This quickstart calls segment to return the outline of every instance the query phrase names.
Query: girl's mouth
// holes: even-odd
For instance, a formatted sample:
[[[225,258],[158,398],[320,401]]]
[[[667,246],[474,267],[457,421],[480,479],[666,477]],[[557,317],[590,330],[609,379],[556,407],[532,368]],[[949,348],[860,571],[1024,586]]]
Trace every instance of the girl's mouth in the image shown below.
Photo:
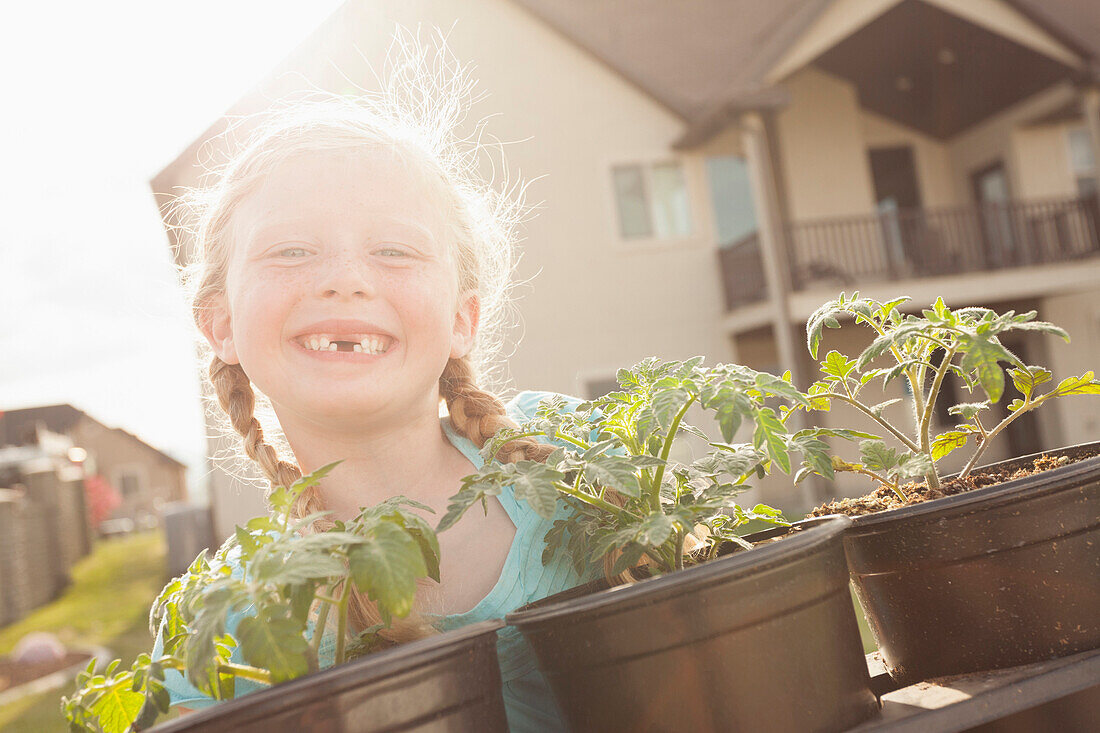
[[[357,333],[347,333],[345,334],[308,334],[294,338],[293,341],[306,350],[318,352],[338,352],[361,353],[369,355],[380,355],[388,351],[394,342],[392,337],[381,334]]]

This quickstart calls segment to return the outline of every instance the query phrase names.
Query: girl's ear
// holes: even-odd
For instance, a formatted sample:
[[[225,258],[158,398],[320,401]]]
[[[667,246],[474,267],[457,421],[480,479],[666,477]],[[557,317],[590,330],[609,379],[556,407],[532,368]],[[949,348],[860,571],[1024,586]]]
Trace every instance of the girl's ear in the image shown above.
[[[473,346],[478,330],[480,311],[480,301],[476,291],[470,290],[459,295],[453,331],[450,358],[459,359],[469,353]]]
[[[231,315],[224,297],[219,296],[212,299],[204,309],[204,315],[200,325],[200,329],[217,357],[227,364],[239,364],[233,336]]]

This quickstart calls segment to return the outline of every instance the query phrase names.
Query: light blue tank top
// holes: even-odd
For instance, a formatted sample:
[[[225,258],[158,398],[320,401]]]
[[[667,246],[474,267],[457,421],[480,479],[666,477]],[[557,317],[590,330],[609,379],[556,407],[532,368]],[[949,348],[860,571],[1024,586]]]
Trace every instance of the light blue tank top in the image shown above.
[[[517,529],[499,579],[486,596],[474,607],[465,613],[439,617],[436,625],[443,631],[490,619],[500,618],[523,605],[570,588],[597,576],[596,566],[583,575],[577,574],[571,563],[560,554],[547,566],[542,565],[543,538],[555,519],[542,519],[527,503],[516,500],[511,487],[507,487],[498,499]],[[498,654],[503,686],[502,690],[510,729],[514,733],[566,730],[545,679],[538,670],[533,652],[516,629],[506,626],[498,632]],[[206,707],[216,702],[193,686],[179,672],[167,671],[165,680],[172,704],[195,709]],[[524,391],[506,405],[508,415],[519,423],[531,418],[540,401],[555,394],[547,392]],[[447,437],[472,463],[472,473],[484,464],[478,449],[469,439],[456,433],[446,418],[441,424]],[[326,635],[319,648],[319,660],[322,667],[332,666],[335,640]],[[259,684],[240,679],[236,684],[237,696],[265,688]],[[247,611],[227,617],[227,630],[232,634]],[[163,639],[158,632],[153,653],[154,658],[163,651]],[[582,400],[566,396],[568,409],[574,409]],[[239,649],[233,652],[232,661],[242,662]],[[556,519],[564,515],[566,508],[560,504]]]

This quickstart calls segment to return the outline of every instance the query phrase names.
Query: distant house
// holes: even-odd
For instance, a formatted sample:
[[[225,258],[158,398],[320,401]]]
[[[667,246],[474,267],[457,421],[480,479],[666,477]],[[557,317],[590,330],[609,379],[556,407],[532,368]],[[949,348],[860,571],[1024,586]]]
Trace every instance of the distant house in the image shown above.
[[[186,500],[185,465],[124,430],[106,426],[85,413],[67,404],[40,407],[11,410],[0,413],[0,445],[28,445],[34,443],[41,428],[68,437],[75,447],[83,448],[88,454],[84,461],[85,475],[99,474],[120,492],[122,503],[113,514],[113,518],[128,518],[134,520],[157,515],[161,504]]]
[[[880,297],[901,292],[926,305],[941,294],[950,305],[982,304],[1001,309],[1036,310],[1074,334],[1073,346],[1027,337],[1011,344],[1025,359],[1067,375],[1100,366],[1100,25],[1095,0],[439,0],[350,0],[151,182],[159,203],[167,203],[180,186],[194,186],[219,150],[229,117],[261,111],[275,100],[315,87],[343,94],[375,83],[363,60],[381,69],[395,23],[449,28],[448,43],[459,58],[472,64],[488,97],[476,113],[500,113],[490,128],[507,146],[509,163],[528,177],[545,175],[528,190],[541,211],[526,227],[521,276],[539,275],[520,302],[523,339],[507,364],[515,385],[588,395],[607,390],[616,368],[650,355],[681,358],[696,354],[776,371],[790,368],[805,387],[814,367],[802,343],[802,328],[812,309],[844,288]],[[1019,424],[989,458],[1100,437],[1095,407],[1081,400],[1052,406]],[[211,490],[219,534],[259,507],[259,492],[215,473]],[[824,486],[810,486],[801,497],[778,481],[772,499],[781,506],[818,499]],[[179,229],[169,233],[179,263],[187,260],[192,244]]]

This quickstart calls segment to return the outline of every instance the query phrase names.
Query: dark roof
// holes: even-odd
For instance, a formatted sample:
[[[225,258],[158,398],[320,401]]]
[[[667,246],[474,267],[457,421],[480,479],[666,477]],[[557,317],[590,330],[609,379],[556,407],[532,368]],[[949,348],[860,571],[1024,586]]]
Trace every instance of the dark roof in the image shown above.
[[[4,411],[0,411],[0,445],[26,445],[36,442],[36,427],[40,424],[53,433],[66,434],[82,419],[88,419],[107,430],[118,433],[154,452],[167,461],[185,467],[184,463],[150,445],[136,436],[120,428],[109,428],[82,411],[68,404],[53,405]]]
[[[36,442],[35,432],[38,424],[43,424],[46,429],[54,433],[65,434],[86,414],[68,404],[46,406],[4,411],[0,411],[0,445],[26,445]]]
[[[829,0],[647,0],[514,0],[583,48],[587,50],[686,121],[696,125],[730,107],[749,106],[754,98],[770,98],[763,78],[768,70],[833,1]],[[1096,0],[1004,0],[1075,52],[1092,61],[1095,78],[1095,61],[1100,55],[1100,17]]]

